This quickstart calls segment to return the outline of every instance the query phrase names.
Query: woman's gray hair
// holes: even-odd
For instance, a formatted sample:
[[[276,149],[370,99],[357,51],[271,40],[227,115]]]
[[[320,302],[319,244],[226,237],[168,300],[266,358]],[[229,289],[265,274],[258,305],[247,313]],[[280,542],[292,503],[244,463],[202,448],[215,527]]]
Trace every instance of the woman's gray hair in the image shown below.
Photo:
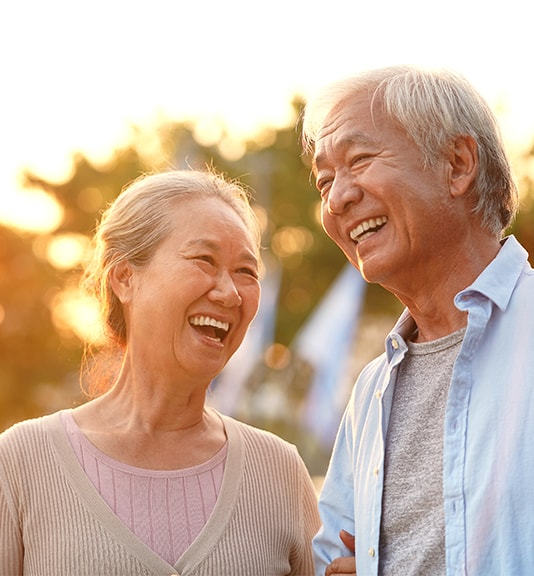
[[[370,96],[372,110],[377,105],[382,105],[382,111],[410,137],[419,149],[426,167],[435,164],[458,137],[468,135],[474,139],[477,145],[479,168],[471,193],[474,198],[473,213],[481,218],[482,225],[499,236],[512,222],[518,208],[518,192],[505,151],[497,121],[488,104],[463,76],[447,70],[428,70],[407,66],[395,66],[365,72],[333,83],[327,86],[306,104],[303,119],[303,145],[306,153],[312,153],[318,136],[328,116],[355,96],[367,92]]]
[[[178,170],[142,176],[126,187],[103,214],[93,240],[92,256],[86,268],[82,285],[86,291],[96,297],[100,305],[103,326],[109,342],[123,348],[126,343],[126,328],[122,305],[112,289],[110,282],[110,272],[118,264],[126,261],[135,266],[141,267],[149,262],[158,246],[168,235],[173,227],[170,216],[177,202],[193,198],[220,198],[235,210],[250,231],[259,258],[261,235],[259,223],[251,206],[247,190],[240,184],[209,171]]]

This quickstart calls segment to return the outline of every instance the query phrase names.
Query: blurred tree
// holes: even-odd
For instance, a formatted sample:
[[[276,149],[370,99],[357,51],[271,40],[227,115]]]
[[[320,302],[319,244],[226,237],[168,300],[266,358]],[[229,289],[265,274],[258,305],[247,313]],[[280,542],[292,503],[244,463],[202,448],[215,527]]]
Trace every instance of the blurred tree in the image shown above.
[[[82,254],[101,212],[119,193],[124,186],[143,173],[172,168],[205,168],[208,164],[232,178],[237,178],[251,188],[265,230],[263,242],[268,252],[281,266],[282,272],[275,340],[284,347],[290,344],[298,329],[327,289],[345,262],[341,252],[321,229],[319,219],[319,198],[310,175],[309,161],[301,153],[298,131],[293,126],[277,129],[265,129],[248,142],[235,141],[224,126],[163,122],[157,127],[147,131],[133,126],[129,144],[113,151],[108,161],[96,163],[80,153],[74,155],[72,175],[63,183],[50,182],[33,173],[24,173],[26,186],[41,189],[54,197],[64,210],[64,219],[52,234],[39,236],[26,234],[0,227],[0,430],[15,421],[40,414],[79,400],[77,372],[82,353],[83,321],[78,322],[78,331],[69,320],[72,310],[67,305],[78,280],[80,257],[66,258],[60,241],[65,240],[78,245]],[[533,182],[528,176],[521,181],[523,204],[521,213],[512,230],[534,256],[534,229]],[[377,286],[369,286],[364,313],[396,316],[401,306],[392,296]],[[302,103],[297,99],[293,104],[295,121],[300,113]],[[280,372],[290,373],[294,366],[281,363]],[[291,436],[295,431],[283,429],[282,435]]]
[[[534,172],[532,168],[534,167],[534,144],[518,161],[518,166],[516,169],[521,175],[518,181],[518,185],[520,192],[520,211],[509,231],[519,239],[530,255],[529,261],[534,267]]]
[[[324,292],[343,263],[343,256],[321,230],[316,215],[318,197],[309,179],[309,168],[301,158],[298,134],[294,128],[264,131],[253,140],[244,143],[233,140],[223,127],[216,127],[211,143],[195,126],[165,122],[149,132],[134,127],[129,145],[113,151],[108,161],[97,164],[79,152],[74,155],[71,176],[64,182],[52,182],[28,171],[23,174],[26,187],[44,190],[62,206],[64,217],[54,233],[38,236],[7,229],[1,229],[0,248],[2,272],[0,287],[0,387],[1,392],[0,429],[15,421],[56,408],[53,391],[64,391],[69,402],[79,399],[76,373],[81,359],[83,329],[64,320],[74,310],[65,306],[66,298],[78,283],[81,258],[101,212],[120,192],[123,187],[143,173],[172,168],[213,166],[231,178],[237,178],[250,187],[265,227],[264,246],[272,252],[283,268],[276,336],[277,340],[287,345],[304,319]],[[64,246],[58,241],[66,239],[80,244],[79,257],[65,261]],[[294,102],[295,118],[300,111],[300,102]]]
[[[41,415],[53,404],[58,385],[64,389],[73,389],[72,384],[80,357],[80,342],[72,339],[63,339],[53,323],[50,304],[62,286],[61,278],[50,264],[36,257],[33,247],[33,240],[30,236],[16,233],[0,226],[0,429],[20,419]]]

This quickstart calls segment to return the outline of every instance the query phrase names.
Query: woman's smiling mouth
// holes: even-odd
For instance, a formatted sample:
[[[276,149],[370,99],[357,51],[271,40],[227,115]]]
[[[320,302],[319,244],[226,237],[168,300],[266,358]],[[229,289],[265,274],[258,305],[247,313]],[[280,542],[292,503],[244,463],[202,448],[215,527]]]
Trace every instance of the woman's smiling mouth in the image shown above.
[[[231,325],[227,322],[223,322],[209,316],[194,316],[189,319],[190,326],[191,325],[200,331],[206,336],[217,341],[222,342],[225,338]]]

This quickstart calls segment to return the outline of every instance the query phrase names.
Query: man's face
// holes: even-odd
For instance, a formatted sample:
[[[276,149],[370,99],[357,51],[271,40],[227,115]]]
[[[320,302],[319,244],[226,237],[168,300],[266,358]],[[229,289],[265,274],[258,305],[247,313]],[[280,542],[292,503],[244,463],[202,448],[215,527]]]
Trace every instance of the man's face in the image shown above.
[[[367,94],[362,94],[334,110],[327,118],[316,140],[314,167],[317,186],[321,194],[323,227],[367,281],[381,284],[395,293],[398,289],[405,290],[414,276],[432,273],[430,261],[440,257],[450,239],[458,209],[447,185],[449,171],[445,159],[432,167],[424,168],[419,150],[403,131],[376,108],[372,116]]]

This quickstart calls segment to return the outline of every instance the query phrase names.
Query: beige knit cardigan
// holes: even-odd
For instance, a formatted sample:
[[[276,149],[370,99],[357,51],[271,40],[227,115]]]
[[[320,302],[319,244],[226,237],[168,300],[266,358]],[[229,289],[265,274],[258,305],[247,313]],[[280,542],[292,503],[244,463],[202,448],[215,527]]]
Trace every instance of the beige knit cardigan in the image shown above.
[[[228,442],[227,460],[221,490],[214,510],[203,530],[173,567],[154,553],[125,526],[101,498],[81,468],[64,431],[59,412],[51,415],[17,424],[0,435],[0,576],[189,576],[273,576],[290,574],[304,576],[313,575],[311,540],[319,526],[314,487],[296,448],[276,436],[223,416]]]

